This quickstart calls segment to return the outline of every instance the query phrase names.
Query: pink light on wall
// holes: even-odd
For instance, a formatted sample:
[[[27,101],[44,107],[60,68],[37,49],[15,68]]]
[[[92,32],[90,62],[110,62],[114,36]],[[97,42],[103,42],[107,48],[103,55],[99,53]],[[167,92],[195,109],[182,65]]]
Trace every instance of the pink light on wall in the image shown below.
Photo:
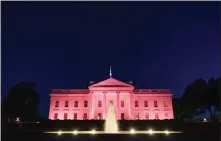
[[[125,83],[120,81],[113,78],[110,78],[103,81],[97,83],[93,83],[86,89],[53,89],[50,95],[51,97],[49,115],[49,119],[54,120],[58,119],[61,120],[98,120],[105,119],[110,103],[112,102],[114,106],[115,110],[115,114],[118,120],[148,120],[157,119],[161,120],[166,119],[174,119],[172,101],[172,94],[170,90],[162,89],[134,89],[134,86],[132,86],[132,83]]]

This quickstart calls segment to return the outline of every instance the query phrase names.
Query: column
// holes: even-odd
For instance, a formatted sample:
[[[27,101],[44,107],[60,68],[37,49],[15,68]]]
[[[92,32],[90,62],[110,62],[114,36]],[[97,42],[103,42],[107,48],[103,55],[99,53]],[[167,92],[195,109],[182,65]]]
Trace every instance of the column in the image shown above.
[[[132,93],[130,93],[130,99],[131,99],[130,103],[131,107],[130,105],[131,109],[130,108],[131,115],[130,119],[131,118],[130,120],[134,120],[134,111],[133,113],[134,105],[134,94]]]
[[[94,96],[91,92],[90,95],[90,119],[93,119],[94,117],[94,103],[93,105],[94,101]]]
[[[128,95],[129,99],[129,103],[126,104],[129,104],[128,109],[129,107],[128,111],[129,115],[128,113],[129,117],[129,120],[133,119],[130,117],[132,116],[131,111],[131,107],[132,109],[131,104],[131,93],[129,91],[129,97]]]
[[[103,95],[103,104],[104,104],[103,108],[104,106],[103,111],[103,115],[104,113],[103,118],[106,119],[107,112],[106,111],[106,92],[104,92]]]
[[[120,119],[119,114],[119,108],[120,110],[119,105],[119,96],[120,92],[117,92],[117,105],[116,109],[117,113],[117,119],[119,120]]]

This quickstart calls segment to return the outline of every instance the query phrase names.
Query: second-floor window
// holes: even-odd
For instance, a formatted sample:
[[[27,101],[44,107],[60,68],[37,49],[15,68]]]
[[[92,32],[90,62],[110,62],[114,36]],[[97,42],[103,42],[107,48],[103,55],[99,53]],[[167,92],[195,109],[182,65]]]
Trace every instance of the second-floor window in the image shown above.
[[[148,107],[148,101],[144,101],[144,107]]]
[[[65,101],[65,107],[68,107],[68,101]]]
[[[158,107],[158,104],[156,100],[154,100],[154,107]]]
[[[136,107],[140,106],[138,105],[138,101],[135,101],[135,107]]]
[[[88,101],[84,101],[84,107],[88,107]]]
[[[78,107],[78,101],[75,101],[74,103],[74,107]]]
[[[102,101],[98,101],[98,107],[102,107]]]
[[[164,102],[164,107],[168,107],[168,104],[166,100],[162,101]]]
[[[59,107],[59,101],[56,101],[55,103],[55,107]]]
[[[124,102],[125,101],[121,100],[121,107],[124,107]]]

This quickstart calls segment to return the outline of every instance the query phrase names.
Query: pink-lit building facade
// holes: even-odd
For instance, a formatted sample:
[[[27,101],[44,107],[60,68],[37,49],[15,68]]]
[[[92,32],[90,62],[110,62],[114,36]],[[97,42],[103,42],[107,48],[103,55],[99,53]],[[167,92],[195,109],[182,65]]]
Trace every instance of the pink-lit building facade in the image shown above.
[[[105,80],[97,83],[93,83],[86,89],[53,89],[50,95],[50,102],[49,119],[54,120],[101,120],[105,119],[109,108],[109,104],[113,103],[115,110],[115,114],[118,120],[150,120],[157,119],[161,120],[174,118],[172,102],[172,94],[170,90],[164,89],[135,89],[132,82],[125,83],[118,80],[114,78],[109,78]]]

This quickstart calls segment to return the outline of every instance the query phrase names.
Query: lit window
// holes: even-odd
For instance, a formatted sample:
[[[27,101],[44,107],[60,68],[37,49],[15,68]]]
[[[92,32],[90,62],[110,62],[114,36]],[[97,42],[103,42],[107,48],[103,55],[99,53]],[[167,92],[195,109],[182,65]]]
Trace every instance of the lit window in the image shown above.
[[[77,113],[74,113],[74,120],[77,120]]]
[[[87,120],[87,113],[84,113],[83,118],[85,120]]]
[[[154,100],[154,107],[158,107],[158,104],[156,100]]]
[[[102,107],[102,101],[98,101],[98,107]]]
[[[148,101],[144,101],[144,107],[148,107]]]
[[[88,101],[84,101],[84,107],[88,107]]]
[[[137,121],[138,120],[140,119],[139,114],[138,112],[135,117]]]
[[[121,120],[124,120],[124,113],[121,113]]]
[[[68,101],[65,101],[65,107],[68,107]]]
[[[168,104],[166,100],[164,100],[164,107],[168,107]]]
[[[58,113],[55,113],[54,116],[54,120],[57,120],[58,118]]]
[[[145,113],[145,119],[148,120],[149,120],[149,113]]]
[[[98,113],[98,120],[102,119],[102,114],[100,113]]]
[[[138,107],[138,101],[135,101],[135,107]]]
[[[74,106],[74,107],[78,107],[78,101],[75,101]]]
[[[68,114],[66,113],[64,113],[64,120],[67,120],[68,116]]]
[[[56,101],[55,103],[55,107],[59,107],[59,101]]]
[[[157,113],[155,113],[155,119],[158,120],[159,118],[159,114]]]
[[[125,101],[121,100],[121,107],[124,107],[124,102]]]

